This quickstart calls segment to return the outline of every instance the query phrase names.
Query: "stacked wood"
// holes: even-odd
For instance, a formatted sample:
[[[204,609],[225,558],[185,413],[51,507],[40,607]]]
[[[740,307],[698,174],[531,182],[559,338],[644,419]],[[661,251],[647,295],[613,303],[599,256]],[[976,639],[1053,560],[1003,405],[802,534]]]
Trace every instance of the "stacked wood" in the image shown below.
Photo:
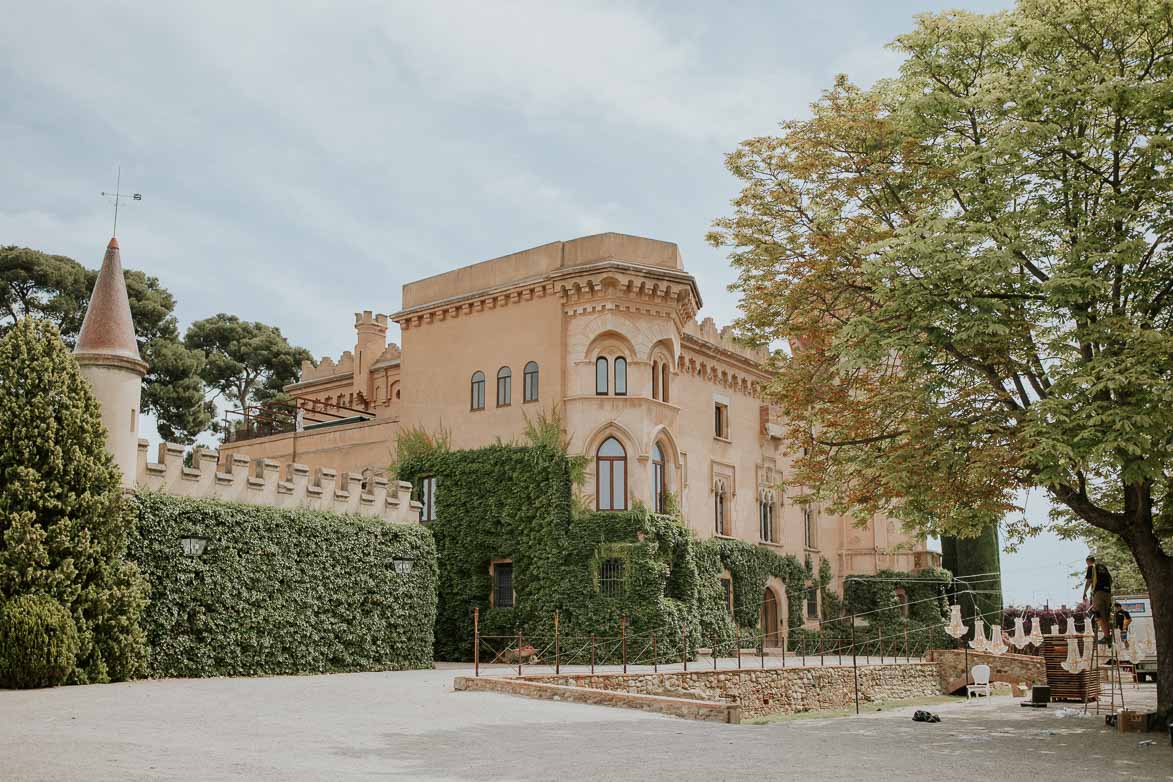
[[[1102,662],[1101,653],[1107,647],[1103,647],[1097,652],[1095,660],[1096,665],[1089,669],[1075,674],[1069,672],[1062,667],[1062,663],[1066,661],[1068,652],[1067,636],[1061,634],[1045,635],[1041,652],[1046,662],[1046,674],[1052,701],[1067,701],[1083,703],[1097,700],[1100,692],[1100,683],[1099,666]],[[1076,636],[1081,651],[1085,643],[1090,642],[1090,636]]]

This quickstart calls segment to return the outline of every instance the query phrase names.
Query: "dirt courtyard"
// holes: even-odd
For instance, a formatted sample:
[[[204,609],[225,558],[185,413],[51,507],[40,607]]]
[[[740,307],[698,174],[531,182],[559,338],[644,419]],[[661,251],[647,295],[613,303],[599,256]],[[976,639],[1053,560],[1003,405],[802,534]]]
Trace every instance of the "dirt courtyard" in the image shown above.
[[[988,705],[932,704],[943,720],[934,726],[911,722],[912,707],[848,717],[792,719],[765,725],[728,725],[693,722],[623,709],[523,699],[492,693],[452,691],[453,668],[429,671],[244,679],[167,680],[29,691],[0,691],[0,778],[8,782],[35,780],[581,780],[693,780],[810,779],[824,780],[1129,779],[1173,780],[1173,753],[1167,734],[1118,735],[1104,727],[1102,716],[1059,718],[1057,704],[1045,710],[1024,709],[1008,696]],[[1138,740],[1154,740],[1154,747],[1137,747]]]

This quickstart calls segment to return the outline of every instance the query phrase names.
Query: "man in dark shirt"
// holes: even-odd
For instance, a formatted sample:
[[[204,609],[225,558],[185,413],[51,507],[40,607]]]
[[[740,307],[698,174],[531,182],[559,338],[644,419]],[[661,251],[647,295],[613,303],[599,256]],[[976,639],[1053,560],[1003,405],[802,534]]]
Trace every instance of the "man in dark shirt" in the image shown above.
[[[1111,632],[1109,622],[1112,602],[1111,589],[1111,576],[1106,566],[1097,564],[1094,556],[1090,555],[1086,558],[1087,568],[1083,596],[1084,600],[1088,599],[1089,589],[1091,593],[1091,606],[1100,625],[1101,633],[1100,643],[1110,644]]]
[[[1114,602],[1115,616],[1115,623],[1116,629],[1120,632],[1121,640],[1126,643],[1128,639],[1128,629],[1132,620],[1130,612],[1124,609],[1120,602]]]

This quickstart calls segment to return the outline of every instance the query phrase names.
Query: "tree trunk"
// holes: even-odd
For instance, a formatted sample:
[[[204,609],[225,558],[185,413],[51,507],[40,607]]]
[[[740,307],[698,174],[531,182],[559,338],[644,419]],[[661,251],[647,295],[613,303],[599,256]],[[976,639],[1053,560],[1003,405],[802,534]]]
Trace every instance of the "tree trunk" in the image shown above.
[[[1147,585],[1153,617],[1158,662],[1157,674],[1158,710],[1167,717],[1173,717],[1173,558],[1163,552],[1153,530],[1150,516],[1148,524],[1137,524],[1122,535],[1132,552]]]

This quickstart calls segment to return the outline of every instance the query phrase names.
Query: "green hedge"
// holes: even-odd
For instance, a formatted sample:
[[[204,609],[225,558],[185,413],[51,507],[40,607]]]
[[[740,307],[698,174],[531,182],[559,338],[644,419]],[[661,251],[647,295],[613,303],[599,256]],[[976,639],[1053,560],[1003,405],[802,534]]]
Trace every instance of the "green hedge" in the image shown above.
[[[64,683],[74,669],[80,648],[79,637],[75,623],[68,609],[48,595],[30,594],[16,597],[0,605],[0,687],[21,689],[56,686]]]
[[[138,524],[127,551],[150,582],[150,603],[142,619],[150,647],[148,674],[155,677],[228,676],[409,669],[431,667],[436,603],[436,558],[432,536],[423,526],[388,523],[379,519],[141,493],[137,498]],[[178,539],[194,532],[214,541],[202,557],[184,557]],[[413,559],[412,573],[405,576],[395,573],[392,559]]]

